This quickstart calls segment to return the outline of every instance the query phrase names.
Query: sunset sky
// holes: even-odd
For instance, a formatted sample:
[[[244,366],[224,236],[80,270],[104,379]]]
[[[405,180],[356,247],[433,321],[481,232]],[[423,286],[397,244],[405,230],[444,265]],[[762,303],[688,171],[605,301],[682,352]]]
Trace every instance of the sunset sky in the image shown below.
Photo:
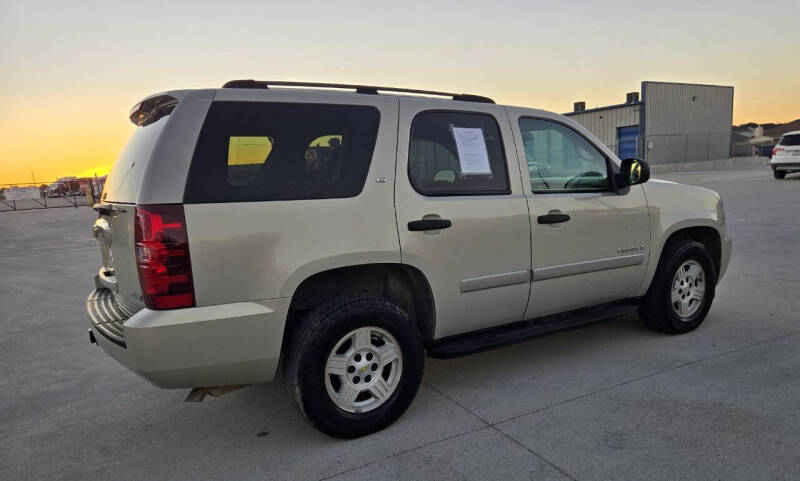
[[[502,103],[543,108],[559,112],[570,111],[574,101],[583,100],[591,107],[624,102],[626,92],[639,90],[642,79],[734,85],[734,122],[782,122],[800,118],[800,1],[650,2],[521,1],[511,2],[267,2],[203,1],[49,2],[0,0],[0,183],[38,181],[51,181],[60,176],[105,174],[134,128],[127,118],[129,109],[141,98],[153,92],[177,88],[219,87],[228,79],[245,78],[373,84],[474,93],[489,96]]]

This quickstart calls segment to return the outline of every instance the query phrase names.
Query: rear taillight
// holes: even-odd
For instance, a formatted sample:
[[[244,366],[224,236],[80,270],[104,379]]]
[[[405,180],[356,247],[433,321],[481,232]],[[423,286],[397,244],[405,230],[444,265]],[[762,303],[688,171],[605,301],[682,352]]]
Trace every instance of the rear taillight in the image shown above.
[[[195,305],[194,291],[187,233],[183,205],[136,205],[135,238],[135,249],[137,266],[143,299],[147,308],[157,310],[191,307]]]
[[[777,152],[781,152],[786,150],[785,149],[780,147],[774,147],[772,151],[772,154],[773,156],[776,155]]]

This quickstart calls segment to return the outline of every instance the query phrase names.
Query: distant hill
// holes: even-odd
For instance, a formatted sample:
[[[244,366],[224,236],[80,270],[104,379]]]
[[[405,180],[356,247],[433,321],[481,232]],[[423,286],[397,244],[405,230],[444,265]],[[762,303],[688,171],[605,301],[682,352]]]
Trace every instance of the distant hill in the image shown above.
[[[777,139],[784,134],[788,132],[795,131],[800,131],[800,119],[798,119],[793,121],[782,124],[775,125],[774,127],[770,127],[764,126],[764,135],[770,137]]]
[[[736,140],[732,140],[732,142],[743,141],[752,136],[752,129],[759,126],[763,128],[763,135],[775,139],[777,139],[787,132],[800,130],[800,118],[792,121],[784,123],[767,123],[759,124],[751,122],[732,126],[732,133]]]

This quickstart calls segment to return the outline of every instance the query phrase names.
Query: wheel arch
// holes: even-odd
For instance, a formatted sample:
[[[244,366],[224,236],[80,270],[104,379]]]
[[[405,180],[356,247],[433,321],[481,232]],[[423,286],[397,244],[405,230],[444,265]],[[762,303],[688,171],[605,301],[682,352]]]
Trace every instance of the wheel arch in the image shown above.
[[[708,249],[714,263],[715,273],[718,278],[721,270],[722,240],[722,235],[715,227],[706,225],[698,225],[696,226],[690,226],[681,228],[674,231],[667,237],[661,248],[661,252],[659,256],[659,260],[665,249],[669,243],[688,239],[701,243]]]
[[[699,219],[693,222],[689,221],[675,225],[667,231],[663,237],[663,242],[658,246],[657,257],[655,254],[651,259],[650,266],[648,270],[647,277],[642,289],[642,294],[646,293],[649,289],[659,265],[661,263],[663,254],[671,243],[689,240],[699,242],[704,245],[708,249],[713,261],[716,277],[719,279],[722,267],[722,235],[714,223],[705,219]]]
[[[284,331],[283,348],[305,314],[326,300],[339,295],[354,294],[367,294],[387,298],[406,311],[414,321],[425,344],[434,338],[435,326],[435,306],[432,292],[429,282],[422,272],[409,265],[397,263],[373,263],[338,267],[318,272],[305,278],[294,291],[291,301]]]

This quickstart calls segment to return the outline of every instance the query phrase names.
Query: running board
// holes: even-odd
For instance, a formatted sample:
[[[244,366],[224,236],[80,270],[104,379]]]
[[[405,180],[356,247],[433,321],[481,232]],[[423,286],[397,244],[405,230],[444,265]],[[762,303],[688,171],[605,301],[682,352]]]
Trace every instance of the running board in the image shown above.
[[[554,333],[574,329],[582,326],[615,318],[634,313],[638,310],[638,299],[630,299],[600,305],[503,325],[448,337],[433,341],[426,352],[429,357],[443,359],[462,356],[516,343]]]

